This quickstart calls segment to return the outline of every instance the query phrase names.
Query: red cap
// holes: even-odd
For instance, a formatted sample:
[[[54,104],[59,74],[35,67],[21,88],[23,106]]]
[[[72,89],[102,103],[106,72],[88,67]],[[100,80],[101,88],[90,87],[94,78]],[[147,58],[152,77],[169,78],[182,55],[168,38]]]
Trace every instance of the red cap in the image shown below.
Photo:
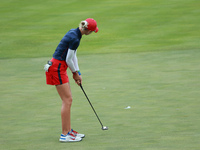
[[[98,31],[98,29],[97,24],[95,20],[91,18],[89,18],[85,20],[88,24],[87,25],[87,29],[95,32],[96,34]]]

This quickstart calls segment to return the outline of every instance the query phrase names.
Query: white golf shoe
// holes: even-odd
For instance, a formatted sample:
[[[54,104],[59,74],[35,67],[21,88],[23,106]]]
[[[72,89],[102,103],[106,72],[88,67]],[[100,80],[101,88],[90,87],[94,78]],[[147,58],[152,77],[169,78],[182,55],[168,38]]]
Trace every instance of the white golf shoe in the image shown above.
[[[82,140],[82,138],[80,137],[75,136],[75,135],[70,132],[66,135],[62,134],[61,135],[59,141],[62,142],[78,142]]]
[[[76,131],[72,129],[71,130],[70,132],[76,137],[84,138],[86,136],[83,134],[81,134]]]

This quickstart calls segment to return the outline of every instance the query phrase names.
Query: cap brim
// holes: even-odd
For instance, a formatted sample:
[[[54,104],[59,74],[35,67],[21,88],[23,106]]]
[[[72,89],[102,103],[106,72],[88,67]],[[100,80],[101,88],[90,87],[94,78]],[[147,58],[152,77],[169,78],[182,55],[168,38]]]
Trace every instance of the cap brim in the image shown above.
[[[97,33],[99,29],[98,28],[97,26],[94,32]]]

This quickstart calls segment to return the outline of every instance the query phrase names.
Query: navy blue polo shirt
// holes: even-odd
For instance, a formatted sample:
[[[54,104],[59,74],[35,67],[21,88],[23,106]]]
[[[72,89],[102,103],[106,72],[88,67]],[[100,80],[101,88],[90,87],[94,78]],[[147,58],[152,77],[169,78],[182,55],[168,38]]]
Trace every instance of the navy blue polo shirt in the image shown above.
[[[53,55],[53,58],[60,60],[66,60],[66,56],[68,52],[68,49],[75,50],[77,49],[80,43],[80,41],[82,37],[82,35],[79,29],[80,28],[75,28],[77,29],[72,29],[67,32],[58,45]]]

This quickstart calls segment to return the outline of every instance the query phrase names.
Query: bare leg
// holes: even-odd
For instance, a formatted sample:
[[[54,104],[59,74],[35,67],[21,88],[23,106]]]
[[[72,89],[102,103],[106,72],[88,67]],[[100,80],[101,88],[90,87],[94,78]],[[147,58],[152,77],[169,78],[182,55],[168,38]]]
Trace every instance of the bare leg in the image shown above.
[[[66,84],[58,85],[57,84],[56,88],[62,100],[61,114],[62,126],[62,134],[66,135],[71,129],[70,115],[72,102],[72,96],[70,87],[69,83],[64,83]]]

